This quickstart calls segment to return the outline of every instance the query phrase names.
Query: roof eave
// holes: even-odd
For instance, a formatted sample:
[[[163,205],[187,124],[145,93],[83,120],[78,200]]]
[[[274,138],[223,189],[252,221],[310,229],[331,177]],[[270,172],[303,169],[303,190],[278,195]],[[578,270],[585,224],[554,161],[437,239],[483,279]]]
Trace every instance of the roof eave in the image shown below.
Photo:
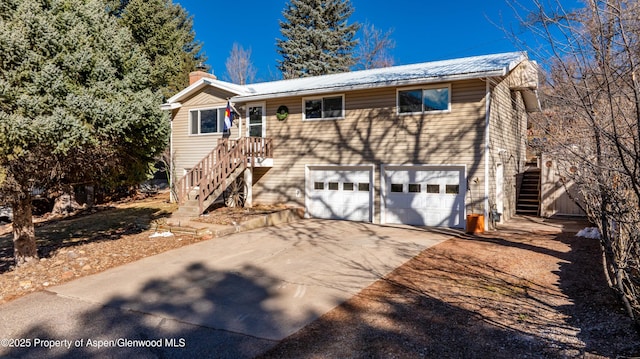
[[[496,77],[505,76],[508,70],[506,69],[487,71],[468,74],[463,74],[411,79],[405,80],[377,82],[343,86],[334,86],[311,89],[273,93],[250,95],[240,95],[233,97],[233,101],[240,102],[262,101],[270,99],[289,97],[308,96],[330,93],[389,87],[408,86],[423,84],[448,82],[490,77]]]
[[[178,102],[184,97],[191,93],[196,91],[205,86],[206,86],[205,79],[203,78],[195,82],[167,100],[167,104],[175,103]]]
[[[182,104],[177,102],[172,102],[174,103],[165,103],[160,106],[160,109],[164,111],[169,111],[181,108],[182,106]]]
[[[181,91],[167,100],[167,104],[176,103],[180,102],[185,98],[207,86],[212,86],[225,91],[238,95],[243,93],[237,89],[231,86],[226,86],[224,81],[218,81],[208,78],[202,78],[200,79]]]

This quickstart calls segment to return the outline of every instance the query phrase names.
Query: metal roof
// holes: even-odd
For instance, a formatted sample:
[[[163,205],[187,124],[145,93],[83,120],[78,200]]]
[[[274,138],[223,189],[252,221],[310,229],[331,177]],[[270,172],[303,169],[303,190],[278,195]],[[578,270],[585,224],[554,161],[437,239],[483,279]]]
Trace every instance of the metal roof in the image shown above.
[[[206,85],[217,87],[238,94],[232,98],[234,102],[244,102],[291,96],[309,95],[332,92],[393,86],[417,84],[488,77],[503,76],[507,74],[521,62],[527,60],[527,54],[523,51],[470,57],[374,69],[310,77],[251,84],[241,86],[217,80],[202,79],[169,99],[165,107],[177,102]]]

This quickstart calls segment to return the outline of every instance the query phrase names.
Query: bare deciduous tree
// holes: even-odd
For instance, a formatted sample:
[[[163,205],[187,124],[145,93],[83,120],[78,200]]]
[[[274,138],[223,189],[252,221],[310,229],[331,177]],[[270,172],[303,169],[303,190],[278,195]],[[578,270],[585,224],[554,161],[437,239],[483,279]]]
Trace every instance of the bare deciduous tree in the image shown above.
[[[241,45],[234,43],[230,54],[225,63],[227,75],[232,83],[243,85],[253,82],[255,80],[256,70],[251,60],[251,55],[252,51],[251,48],[245,50]]]
[[[367,69],[389,67],[394,65],[394,59],[390,52],[395,48],[395,42],[391,37],[393,33],[393,28],[384,33],[380,30],[376,28],[373,24],[365,23],[362,27],[362,36],[356,51],[357,61],[356,68],[361,69]]]
[[[587,216],[600,228],[604,263],[609,284],[620,297],[629,315],[640,323],[640,81],[640,8],[636,0],[587,0],[583,9],[567,11],[558,0],[541,1],[535,0],[534,5],[521,20],[545,45],[533,55],[542,61],[549,71],[544,99],[547,111],[538,119],[541,131],[548,140],[544,150],[570,164],[561,175],[572,178],[579,187]],[[521,3],[517,9],[522,13]]]

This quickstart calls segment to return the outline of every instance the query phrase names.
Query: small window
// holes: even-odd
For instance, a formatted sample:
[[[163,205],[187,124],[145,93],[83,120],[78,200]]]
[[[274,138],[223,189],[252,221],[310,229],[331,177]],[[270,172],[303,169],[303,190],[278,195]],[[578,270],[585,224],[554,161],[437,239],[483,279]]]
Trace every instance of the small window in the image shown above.
[[[216,133],[222,133],[224,126],[224,115],[226,108],[216,108],[214,109],[198,109],[189,111],[190,119],[190,134],[194,135]]]
[[[369,192],[370,190],[370,184],[368,183],[358,183],[358,191],[362,191]]]
[[[322,101],[320,100],[308,100],[306,101],[305,102],[305,119],[321,119],[322,117]]]
[[[407,113],[422,112],[422,90],[412,90],[408,91],[399,91],[398,95],[399,113]]]
[[[391,192],[394,193],[402,193],[403,191],[403,185],[401,184],[391,184]]]
[[[449,110],[449,88],[438,88],[436,89],[427,89],[423,90],[423,112],[440,111],[444,111]]]
[[[420,193],[421,191],[421,185],[419,184],[409,184],[408,188],[408,192],[411,193]]]
[[[337,182],[329,182],[328,185],[328,189],[331,190],[338,190],[339,188],[339,183]]]
[[[436,184],[435,185],[431,184],[427,184],[427,193],[434,194],[439,194],[440,192],[440,186]]]
[[[450,109],[450,87],[444,87],[406,90],[398,91],[398,112],[402,114],[407,113],[423,113],[449,111]]]
[[[343,182],[343,190],[348,191],[353,191],[354,189],[354,183],[349,183],[345,182],[344,184]]]
[[[342,108],[343,110],[342,98],[340,95],[339,97],[323,98],[323,118],[338,118],[342,117]]]
[[[459,185],[446,185],[445,191],[446,189],[446,194],[459,194]]]
[[[314,189],[317,190],[324,190],[324,183],[322,182],[314,182]]]
[[[323,119],[338,119],[344,117],[344,96],[334,96],[330,97],[309,99],[304,99],[304,120]]]

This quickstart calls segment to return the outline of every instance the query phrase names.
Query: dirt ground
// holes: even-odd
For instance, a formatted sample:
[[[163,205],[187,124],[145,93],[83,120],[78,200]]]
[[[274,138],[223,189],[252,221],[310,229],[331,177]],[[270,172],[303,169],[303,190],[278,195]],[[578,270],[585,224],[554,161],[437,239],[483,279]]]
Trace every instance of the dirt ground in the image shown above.
[[[477,236],[461,235],[427,250],[310,325],[280,343],[262,358],[575,358],[617,358],[640,357],[640,336],[606,285],[600,262],[599,244],[597,240],[574,237],[575,232],[564,233],[553,227],[529,225],[525,217],[499,231]]]
[[[39,260],[14,269],[12,234],[10,224],[0,225],[0,304],[32,292],[40,290],[133,261],[209,238],[180,234],[168,236],[153,236],[156,232],[154,223],[162,223],[164,219],[177,209],[176,205],[168,202],[168,192],[140,199],[124,201],[96,207],[87,211],[80,211],[69,216],[44,216],[34,218],[38,243]],[[200,218],[204,221],[216,224],[229,224],[233,221],[241,222],[273,210],[263,206],[254,210],[219,208]]]
[[[640,356],[640,336],[606,285],[601,268],[598,240],[578,238],[571,232],[562,232],[558,225],[524,225],[529,220],[522,218],[498,231],[471,237],[455,231],[452,239],[425,251],[396,270],[264,354],[264,358],[571,358],[622,358]],[[0,226],[0,303],[86,275],[208,238],[179,235],[153,237],[153,222],[161,220],[176,209],[164,194],[143,200],[118,203],[68,218],[39,218],[37,230],[41,260],[13,269],[10,225]],[[258,208],[254,211],[217,209],[201,220],[219,224],[241,221],[275,208]]]

